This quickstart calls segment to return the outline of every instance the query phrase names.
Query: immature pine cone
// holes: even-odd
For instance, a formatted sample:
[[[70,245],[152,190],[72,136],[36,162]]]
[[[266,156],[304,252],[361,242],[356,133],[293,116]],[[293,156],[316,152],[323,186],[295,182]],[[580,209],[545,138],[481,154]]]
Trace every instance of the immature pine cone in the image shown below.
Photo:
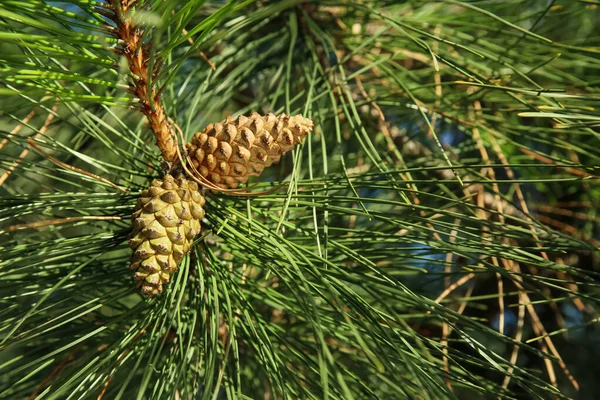
[[[240,116],[236,118],[228,117],[224,122],[207,125],[203,131],[193,136],[192,142],[185,145],[193,165],[205,179],[222,188],[235,188],[240,184],[246,182],[251,175],[258,176],[265,168],[280,160],[280,156],[290,150],[304,138],[313,129],[313,123],[310,119],[304,118],[300,115],[292,116],[281,114],[277,116],[270,114],[262,116],[254,112],[250,117]]]
[[[129,245],[134,252],[131,258],[130,268],[136,272],[134,276],[137,288],[141,290],[142,294],[149,297],[162,291],[162,284],[169,282],[170,275],[177,271],[177,267],[190,248],[191,243],[196,235],[200,232],[200,221],[204,214],[203,206],[206,201],[199,191],[196,182],[186,180],[183,176],[174,179],[171,175],[167,175],[161,180],[154,180],[150,188],[142,192],[132,217],[133,230]]]

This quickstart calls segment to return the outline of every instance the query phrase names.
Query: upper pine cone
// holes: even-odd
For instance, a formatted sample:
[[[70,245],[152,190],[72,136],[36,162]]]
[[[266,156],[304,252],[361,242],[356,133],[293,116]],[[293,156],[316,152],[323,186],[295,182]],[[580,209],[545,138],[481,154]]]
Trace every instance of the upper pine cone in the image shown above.
[[[197,184],[182,177],[174,178],[170,175],[166,175],[163,180],[154,180],[150,188],[142,192],[132,217],[133,230],[129,245],[134,252],[131,258],[130,268],[136,271],[134,276],[137,286],[146,297],[162,292],[162,284],[169,282],[170,275],[177,271],[177,267],[190,248],[191,243],[196,235],[200,232],[200,221],[204,214],[203,207],[206,201],[199,191]]]
[[[192,142],[185,145],[193,165],[204,178],[221,188],[236,188],[239,184],[247,182],[249,176],[257,176],[267,167],[280,160],[280,156],[290,150],[304,138],[313,129],[313,122],[309,119],[305,118],[300,115],[292,116],[281,114],[277,116],[270,114],[262,116],[254,112],[250,117],[240,116],[236,118],[228,117],[224,122],[207,125],[203,131],[193,136]]]

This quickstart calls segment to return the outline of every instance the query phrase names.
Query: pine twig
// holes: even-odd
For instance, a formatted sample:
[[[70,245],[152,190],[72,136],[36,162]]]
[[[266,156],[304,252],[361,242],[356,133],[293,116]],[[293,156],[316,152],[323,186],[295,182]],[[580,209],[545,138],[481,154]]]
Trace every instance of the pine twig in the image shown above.
[[[60,375],[68,363],[72,361],[73,357],[79,348],[75,348],[68,353],[52,371],[37,387],[33,393],[29,396],[28,400],[33,400],[37,398],[40,391],[48,385],[52,380]]]
[[[34,109],[26,116],[24,120],[11,131],[7,138],[0,142],[0,150],[7,144],[10,138],[18,133],[22,128],[26,124],[36,115],[37,109]],[[15,161],[13,165],[9,167],[7,171],[0,177],[0,186],[4,184],[4,183],[12,173],[25,158],[29,154],[29,149],[24,149]],[[54,114],[50,113],[47,117],[42,127],[39,131],[34,137],[37,138],[40,134],[44,134],[47,129],[54,118]],[[54,113],[56,110],[58,105],[55,105],[52,110]]]
[[[131,16],[131,10],[138,4],[138,0],[116,0],[112,1],[113,10],[107,15],[117,24],[113,34],[119,39],[119,46],[118,51],[125,56],[131,73],[133,77],[130,83],[130,89],[135,95],[141,105],[140,110],[147,118],[156,139],[156,143],[164,160],[170,163],[177,163],[177,147],[173,137],[173,131],[168,122],[161,100],[161,94],[153,78],[157,76],[160,63],[156,63],[153,72],[148,69],[151,42],[144,42],[144,29],[136,25]]]
[[[214,63],[206,56],[204,52],[200,51],[199,50],[199,54],[201,57],[209,66],[213,71],[216,71],[216,67]],[[194,40],[190,37],[189,36],[188,41],[192,46],[194,44]],[[182,28],[182,33],[187,36],[189,32],[184,28],[183,30]],[[175,10],[172,10],[172,15],[175,15]]]
[[[23,128],[24,124],[26,124],[35,116],[37,112],[37,108],[34,108],[22,121],[22,122],[17,125],[8,135],[7,137],[0,142],[0,150],[8,143],[11,138],[15,135]]]
[[[112,187],[117,189],[124,193],[127,193],[127,189],[117,185],[106,179],[90,172],[74,167],[59,160],[52,156],[46,152],[37,144],[33,138],[29,138],[27,141],[29,145],[41,154],[52,162],[61,167],[68,170],[76,172],[109,185]]]
[[[66,223],[82,221],[93,220],[100,220],[104,221],[111,220],[122,220],[122,218],[118,216],[79,216],[77,217],[71,217],[41,221],[37,221],[32,223],[24,224],[19,224],[13,225],[7,228],[7,231],[15,231],[20,229],[33,228],[38,228],[51,225],[56,225]]]

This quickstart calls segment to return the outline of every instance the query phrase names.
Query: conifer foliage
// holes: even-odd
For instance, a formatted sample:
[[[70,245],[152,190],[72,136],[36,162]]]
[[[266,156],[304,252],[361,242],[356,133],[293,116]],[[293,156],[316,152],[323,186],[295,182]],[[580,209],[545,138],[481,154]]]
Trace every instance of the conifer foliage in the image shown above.
[[[65,0],[1,0],[0,5],[0,399],[480,399],[592,399],[600,390],[596,377],[598,311],[600,130],[599,2],[592,0],[504,1],[404,0],[313,1],[309,0]]]

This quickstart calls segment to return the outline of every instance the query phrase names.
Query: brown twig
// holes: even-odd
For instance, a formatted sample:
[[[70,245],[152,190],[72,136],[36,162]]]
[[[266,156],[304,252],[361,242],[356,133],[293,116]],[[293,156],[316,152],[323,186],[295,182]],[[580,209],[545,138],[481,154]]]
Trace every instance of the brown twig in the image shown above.
[[[37,111],[38,110],[34,108],[8,135],[7,137],[0,142],[0,150],[7,144],[9,140],[21,130],[25,124],[28,124],[30,120],[34,117]]]
[[[434,302],[439,303],[451,293],[459,287],[463,285],[473,278],[475,277],[475,273],[470,273],[468,274],[463,276],[458,280],[454,283],[446,288],[434,301]],[[430,311],[428,311],[429,315]]]
[[[560,230],[574,237],[578,237],[591,244],[595,246],[600,246],[600,241],[593,238],[587,237],[574,226],[557,220],[544,215],[538,215],[537,218],[539,221],[546,225]]]
[[[7,231],[15,231],[20,229],[33,228],[37,228],[51,225],[55,225],[78,221],[89,220],[121,220],[122,218],[118,216],[80,216],[76,217],[71,217],[55,219],[42,221],[38,221],[30,223],[13,225],[7,228]]]
[[[52,156],[46,152],[37,144],[33,138],[28,138],[28,144],[41,154],[57,165],[65,169],[79,173],[89,177],[107,184],[125,193],[127,192],[127,189],[117,185],[104,178],[84,170],[74,167],[59,160]]]
[[[530,299],[523,286],[523,280],[521,276],[521,271],[518,263],[513,263],[514,267],[511,271],[515,272],[513,281],[519,291],[520,295],[526,302],[526,310],[530,315],[532,322],[532,326],[536,335],[541,336],[546,335],[546,330],[532,304]],[[544,336],[544,342],[540,344],[543,351],[548,350],[556,357],[559,365],[569,380],[572,386],[578,391],[579,385],[576,379],[572,375],[550,338]],[[522,209],[526,216],[529,223],[529,229],[537,247],[542,246],[538,237],[532,220],[528,217],[529,213],[529,209],[522,191],[518,184],[514,184],[513,186]],[[505,166],[505,171],[509,179],[515,180],[515,175],[504,153],[500,147],[494,135],[488,135],[493,149],[500,160]],[[543,357],[545,362],[549,378],[554,387],[556,385],[556,379],[551,360],[547,357]],[[545,251],[540,253],[545,260],[549,259]],[[541,222],[546,223],[542,219],[538,218]]]
[[[552,205],[541,205],[533,207],[533,208],[546,213],[559,215],[587,221],[591,221],[596,223],[600,223],[600,218],[581,212],[577,212]]]
[[[434,64],[434,78],[436,99],[434,105],[436,109],[440,109],[441,105],[442,93],[441,76],[439,70],[439,65],[436,61]],[[434,40],[433,45],[433,54],[439,54],[439,42]],[[431,125],[436,127],[437,119],[437,114],[434,113],[432,117]],[[440,36],[441,27],[439,24],[435,29],[434,33],[436,36]]]
[[[525,154],[543,163],[550,165],[554,165],[556,162],[550,158],[536,152],[527,148],[519,146],[518,149]],[[587,173],[582,171],[575,168],[560,166],[556,166],[556,168],[559,168],[572,175],[585,178],[590,178],[592,177],[597,178],[598,176]]]
[[[442,351],[443,355],[442,360],[444,370],[449,374],[450,372],[448,354],[448,337],[451,332],[451,328],[445,320],[442,325],[442,337],[440,343],[442,346]],[[451,270],[451,265],[453,257],[453,253],[446,253],[444,271],[445,272],[444,283],[446,290],[451,284],[450,276]],[[455,228],[452,229],[449,239],[449,243],[454,243],[458,232],[458,228],[461,224],[461,219],[456,218],[454,222]],[[448,389],[452,390],[452,385],[451,381],[448,377],[444,377],[445,382]]]
[[[152,71],[148,69],[151,42],[144,42],[144,29],[136,25],[132,18],[131,10],[139,2],[136,0],[112,0],[113,10],[107,15],[116,23],[116,28],[113,33],[120,41],[117,50],[126,57],[132,77],[130,89],[136,96],[140,105],[140,110],[147,118],[156,139],[156,143],[164,160],[171,163],[177,163],[176,145],[173,138],[173,132],[168,123],[161,101],[161,94],[155,82],[161,63],[156,62]]]
[[[515,334],[514,341],[513,349],[510,358],[510,362],[502,385],[503,389],[507,389],[511,379],[518,357],[520,351],[520,347],[518,343],[522,342],[523,335],[525,316],[525,305],[524,307],[525,300],[522,292],[519,292],[519,296],[518,300],[519,304],[518,309],[518,316],[517,329]],[[511,269],[509,265],[507,265],[511,263],[507,260],[503,260],[506,269]]]
[[[29,153],[29,149],[24,149],[15,161],[9,168],[0,178],[0,187],[7,180],[10,175],[24,159]],[[34,109],[27,115],[23,121],[12,130],[8,137],[4,139],[0,145],[0,150],[4,147],[10,138],[11,137],[20,131],[24,124],[28,123],[35,114],[36,110]],[[44,134],[54,117],[54,113],[50,113],[43,124],[38,133],[33,137],[36,138],[42,134]],[[53,112],[57,110],[58,105],[55,105],[52,110]]]
[[[515,342],[511,356],[511,362],[507,373],[503,381],[503,388],[506,390],[510,382],[515,363],[518,357],[520,350],[518,343],[522,338],[525,310],[523,305],[519,303],[519,315],[518,328],[515,335]],[[504,335],[505,315],[504,292],[504,283],[501,274],[496,272],[498,292],[498,316],[499,314],[498,328],[500,334]],[[500,196],[500,191],[497,183],[493,183],[492,186],[494,194],[492,199],[488,198],[488,203],[484,208],[495,209],[498,213],[498,218],[500,223],[505,224],[504,214],[506,211],[504,202]],[[483,143],[479,129],[475,125],[472,130],[474,139],[482,157],[487,166],[491,164],[487,149]],[[479,101],[475,101],[474,106],[469,108],[469,115],[472,120],[481,114],[481,105]],[[489,175],[492,181],[496,180],[495,172],[493,168],[489,167],[480,171],[483,176]],[[505,269],[510,271],[511,261],[501,258],[500,260]],[[485,194],[490,194],[485,192],[478,196],[478,202],[486,204]],[[494,266],[499,267],[497,256],[492,258]],[[519,300],[523,295],[522,291],[519,291]],[[509,240],[505,238],[504,243],[508,245]],[[497,397],[500,400],[501,396]]]
[[[201,51],[199,51],[199,54],[203,59],[209,66],[213,71],[216,71],[216,67],[214,63]],[[194,40],[190,37],[189,36],[188,41],[192,46],[194,44]],[[188,31],[185,28],[181,30],[184,35],[188,35]],[[172,10],[172,15],[175,15],[175,10]]]
[[[545,328],[533,306],[529,297],[523,285],[520,267],[518,263],[503,259],[503,262],[509,271],[514,272],[513,277],[513,281],[519,292],[519,304],[523,304],[522,298],[526,303],[526,308],[530,315],[534,332],[546,332]],[[549,351],[557,358],[559,366],[577,391],[579,387],[578,383],[572,375],[552,342],[548,337],[540,345],[542,351],[546,353]],[[495,140],[492,140],[492,147],[496,152],[502,163],[506,165],[505,169],[510,178],[514,180],[514,174],[507,161],[502,151]],[[550,382],[553,386],[557,387],[557,382],[553,364],[549,357],[544,357],[544,361]],[[486,148],[481,141],[478,128],[474,128],[473,133],[481,153],[482,157],[486,163],[490,163]],[[514,185],[518,197],[524,212],[528,215],[529,211],[523,195],[518,185]],[[537,246],[541,248],[541,244],[533,226],[531,219],[527,217],[530,223],[530,229]],[[501,201],[496,201],[495,205],[499,215],[500,222],[503,223],[504,219]],[[481,112],[481,104],[476,100],[473,108],[479,115]],[[493,188],[498,200],[500,192],[497,184],[493,184]],[[503,318],[503,310],[501,310],[500,321],[500,331],[502,334]],[[507,375],[503,383],[507,387],[511,377]],[[495,175],[493,169],[489,168],[490,178],[495,179]],[[516,358],[518,355],[518,349],[513,348],[513,354],[510,356]],[[548,260],[546,253],[542,251],[542,257]],[[475,114],[471,111],[471,118],[475,119]],[[503,309],[503,304],[498,305]],[[497,265],[497,260],[493,265]]]
[[[28,400],[32,400],[36,398],[41,390],[55,377],[59,375],[63,370],[66,365],[70,362],[73,356],[78,349],[74,348],[71,352],[69,352],[46,378],[39,384],[34,392],[29,396]]]
[[[581,298],[575,297],[574,293],[579,291],[578,285],[573,282],[573,278],[570,275],[563,271],[557,271],[557,275],[558,279],[569,282],[564,284],[571,291],[567,293],[572,299],[573,303],[580,312],[585,313],[586,307]],[[566,260],[564,260],[560,257],[557,257],[556,261],[560,264],[566,264]]]

